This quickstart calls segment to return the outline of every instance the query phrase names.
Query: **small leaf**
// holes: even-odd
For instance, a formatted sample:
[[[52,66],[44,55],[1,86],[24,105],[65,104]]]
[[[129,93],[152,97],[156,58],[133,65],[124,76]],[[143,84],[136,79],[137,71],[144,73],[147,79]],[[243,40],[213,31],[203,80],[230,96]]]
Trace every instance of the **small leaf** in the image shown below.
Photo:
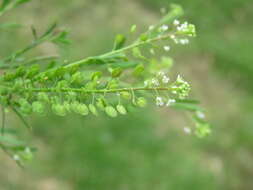
[[[204,109],[200,107],[195,104],[191,103],[179,103],[176,101],[177,102],[173,104],[170,106],[176,109],[186,110],[191,111],[204,111]]]

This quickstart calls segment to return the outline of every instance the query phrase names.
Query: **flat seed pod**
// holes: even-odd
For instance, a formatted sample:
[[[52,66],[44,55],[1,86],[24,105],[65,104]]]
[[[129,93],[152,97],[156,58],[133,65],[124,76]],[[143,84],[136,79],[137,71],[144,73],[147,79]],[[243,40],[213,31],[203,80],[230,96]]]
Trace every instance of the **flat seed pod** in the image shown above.
[[[89,109],[92,114],[96,116],[98,116],[98,113],[96,108],[93,104],[89,104]]]
[[[117,107],[116,107],[118,112],[123,115],[127,114],[127,112],[124,106],[122,105],[117,105]]]
[[[106,114],[111,117],[117,117],[118,114],[115,108],[111,106],[107,106],[105,109]]]

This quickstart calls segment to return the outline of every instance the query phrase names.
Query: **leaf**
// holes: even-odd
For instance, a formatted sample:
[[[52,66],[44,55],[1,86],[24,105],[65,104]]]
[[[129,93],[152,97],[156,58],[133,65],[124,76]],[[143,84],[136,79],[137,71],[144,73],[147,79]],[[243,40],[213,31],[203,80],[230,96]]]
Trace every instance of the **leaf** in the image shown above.
[[[62,31],[53,38],[52,41],[54,43],[62,45],[68,45],[72,42],[68,39],[68,34],[69,34],[68,32],[64,30],[65,31]]]
[[[0,138],[0,142],[6,144],[8,144],[14,146],[20,146],[26,144],[22,141],[20,141],[11,136],[3,135],[5,136],[1,135]]]
[[[185,103],[181,102],[181,103],[176,101],[176,103],[174,103],[170,106],[173,108],[182,110],[195,111],[204,111],[204,109],[198,106],[194,103]]]
[[[10,29],[15,28],[19,28],[23,26],[21,24],[13,23],[2,23],[4,24],[0,24],[0,29],[5,29],[12,28]]]

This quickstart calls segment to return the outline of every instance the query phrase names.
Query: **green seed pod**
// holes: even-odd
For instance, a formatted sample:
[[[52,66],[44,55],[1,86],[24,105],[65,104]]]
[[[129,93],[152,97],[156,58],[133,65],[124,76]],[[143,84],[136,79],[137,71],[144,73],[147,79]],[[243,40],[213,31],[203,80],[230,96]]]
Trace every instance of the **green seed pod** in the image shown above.
[[[60,104],[53,104],[52,106],[52,110],[56,115],[61,116],[65,116],[66,114],[66,110],[64,106]]]
[[[147,104],[147,102],[145,98],[141,97],[139,97],[136,102],[136,105],[140,107],[145,107]]]
[[[105,102],[104,98],[98,98],[96,104],[96,105],[100,110],[104,111],[106,106],[106,102]]]
[[[117,112],[115,108],[111,106],[107,106],[105,109],[106,114],[111,117],[117,117],[118,113],[117,115]]]
[[[98,116],[98,113],[96,108],[93,104],[89,104],[89,109],[92,114],[96,116]]]
[[[20,111],[24,114],[31,114],[32,112],[32,108],[31,104],[25,99],[23,98],[19,100],[20,107]]]
[[[127,114],[127,112],[124,106],[122,105],[117,105],[117,107],[116,107],[118,112],[123,115]]]
[[[119,77],[122,73],[122,69],[118,67],[111,70],[111,75],[114,79],[115,78]]]
[[[120,96],[125,99],[128,100],[132,99],[131,98],[131,93],[130,93],[126,91],[122,91],[121,93],[120,91]]]
[[[38,101],[47,102],[49,102],[49,98],[47,94],[48,93],[43,92],[39,92],[37,96]]]
[[[43,105],[44,104],[38,101],[36,101],[32,103],[32,108],[33,112],[40,114],[43,114],[45,111],[45,106]]]
[[[74,84],[81,84],[83,82],[84,78],[81,72],[76,72],[76,73],[72,75],[71,79],[71,83]]]
[[[71,110],[71,106],[69,102],[68,101],[64,101],[63,104],[63,105],[67,112],[70,112]]]
[[[88,115],[89,111],[88,107],[84,104],[82,103],[80,103],[76,101],[71,104],[71,108],[75,113],[83,115]]]

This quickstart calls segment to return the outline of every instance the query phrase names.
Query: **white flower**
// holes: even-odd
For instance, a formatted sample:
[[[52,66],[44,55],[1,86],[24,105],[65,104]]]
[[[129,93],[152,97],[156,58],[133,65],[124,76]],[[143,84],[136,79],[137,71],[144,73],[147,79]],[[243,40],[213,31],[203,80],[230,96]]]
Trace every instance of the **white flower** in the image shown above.
[[[163,106],[164,104],[162,97],[156,97],[156,105],[159,106]]]
[[[148,86],[149,81],[148,83],[147,79],[145,82],[144,80],[144,86]]]
[[[184,127],[184,129],[183,129],[186,134],[191,134],[191,129],[188,127]]]
[[[173,35],[170,35],[171,40],[172,39],[175,39],[175,35],[171,34]]]
[[[182,75],[178,75],[177,78],[177,82],[181,82],[184,83],[185,82],[181,76]]]
[[[27,153],[31,153],[31,149],[28,147],[26,147],[24,151]]]
[[[186,37],[185,39],[180,39],[179,42],[183,45],[185,45],[189,43],[189,41]]]
[[[176,27],[178,25],[180,24],[179,20],[175,19],[173,23]]]
[[[150,53],[154,55],[155,53],[154,49],[152,47],[150,50]]]
[[[174,99],[169,99],[167,102],[166,106],[169,106],[175,103],[177,101]]]
[[[179,31],[183,31],[182,32],[187,30],[188,28],[188,24],[189,23],[185,22],[184,23],[178,26],[177,25],[177,30]]]
[[[16,161],[20,160],[20,159],[19,155],[15,154],[13,157],[14,160]]]
[[[159,73],[158,71],[158,76],[164,76],[166,74],[162,71],[160,71]]]
[[[153,30],[154,29],[154,25],[150,25],[149,28],[149,30]]]
[[[170,78],[164,75],[162,79],[162,81],[165,85],[166,84],[169,82]]]
[[[168,25],[162,25],[160,28],[162,32],[163,30],[163,32],[168,30]]]
[[[164,46],[164,50],[167,51],[171,50],[170,49],[170,46]]]
[[[202,112],[199,111],[196,113],[198,118],[203,119],[205,118],[205,114]]]
[[[151,80],[151,83],[156,86],[159,86],[159,82],[158,79],[154,78]]]

